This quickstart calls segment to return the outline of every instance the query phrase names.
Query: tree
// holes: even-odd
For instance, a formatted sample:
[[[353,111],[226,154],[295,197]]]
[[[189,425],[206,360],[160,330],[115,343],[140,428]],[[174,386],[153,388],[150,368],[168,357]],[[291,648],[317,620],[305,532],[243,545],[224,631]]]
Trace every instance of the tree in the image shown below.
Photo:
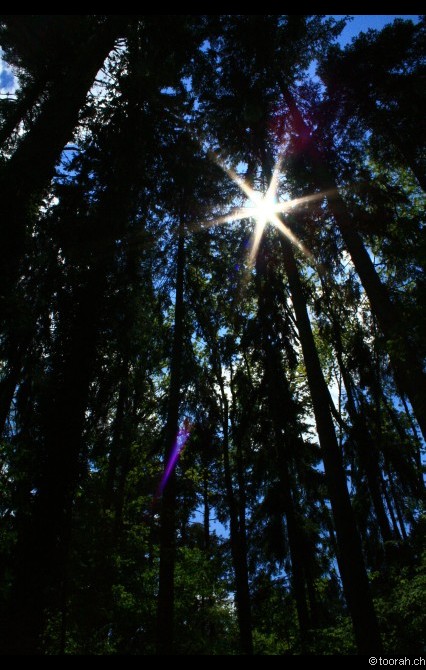
[[[79,46],[84,45],[76,59],[71,51],[65,72],[57,82],[50,95],[43,104],[31,131],[25,135],[9,160],[2,167],[0,178],[0,192],[8,208],[3,219],[2,272],[3,291],[10,291],[19,277],[19,266],[28,245],[28,235],[31,228],[30,223],[41,202],[44,190],[48,186],[66,143],[70,139],[78,120],[78,116],[94,79],[113,47],[116,39],[121,31],[121,25],[106,19],[97,23],[87,18],[81,29]],[[32,167],[37,160],[38,169],[34,171]],[[88,22],[91,29],[89,33],[85,24]],[[43,146],[42,158],[40,158],[40,146]]]

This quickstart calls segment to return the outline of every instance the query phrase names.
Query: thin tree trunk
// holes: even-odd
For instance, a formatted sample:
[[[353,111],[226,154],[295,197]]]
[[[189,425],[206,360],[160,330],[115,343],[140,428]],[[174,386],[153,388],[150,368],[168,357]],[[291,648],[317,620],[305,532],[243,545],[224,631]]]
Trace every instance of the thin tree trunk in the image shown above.
[[[242,589],[243,607],[245,621],[244,628],[244,646],[241,647],[246,654],[253,654],[252,626],[251,613],[251,605],[249,589],[249,580],[247,558],[248,549],[247,544],[246,511],[246,493],[244,477],[244,468],[241,439],[236,439],[236,462],[238,493],[238,505],[237,505],[239,524],[239,540],[241,571],[241,577],[243,584]]]
[[[397,523],[392,504],[387,490],[387,485],[382,475],[381,482],[383,493],[392,523],[394,536],[399,540],[403,539],[402,538],[401,533]]]
[[[127,396],[127,376],[128,372],[127,367],[127,361],[123,361],[121,368],[121,379],[117,403],[117,407],[112,434],[111,447],[108,464],[107,474],[104,497],[104,504],[106,511],[112,508],[114,499],[117,471],[120,452],[123,427],[125,404]]]
[[[410,460],[406,459],[403,466],[405,473],[405,478],[411,489],[413,495],[421,499],[423,495],[424,485],[421,466],[421,459],[419,462],[419,446],[417,441],[413,450],[414,452]],[[383,404],[398,435],[403,445],[408,449],[412,445],[406,443],[410,440],[399,418],[391,404],[388,400],[380,385],[379,390]]]
[[[406,541],[408,536],[406,531],[405,524],[401,510],[399,502],[399,496],[396,489],[393,479],[393,475],[388,465],[388,479],[390,487],[390,491],[392,496],[394,507],[400,528],[401,534],[404,541]]]
[[[16,345],[13,352],[8,361],[9,372],[0,383],[0,436],[2,436],[5,431],[14,395],[20,378],[21,368],[21,353],[19,348]]]
[[[304,651],[308,641],[310,624],[305,581],[304,570],[306,563],[307,557],[304,551],[302,532],[300,525],[300,519],[298,519],[292,494],[290,477],[287,464],[284,463],[284,457],[279,458],[280,470],[280,477],[283,485],[284,507],[286,520],[292,570],[292,582],[293,586],[299,625],[302,651]]]
[[[156,653],[162,655],[173,655],[174,631],[174,583],[176,515],[176,478],[174,468],[163,491],[161,502],[159,539],[160,547],[159,590],[157,612]],[[175,446],[178,432],[181,372],[183,348],[184,318],[184,274],[185,258],[184,217],[182,212],[180,217],[178,235],[175,307],[173,343],[170,370],[170,382],[168,412],[165,433],[165,465],[169,462]]]
[[[209,486],[208,471],[206,467],[203,470],[203,527],[204,549],[207,554],[209,553],[210,549],[210,516],[209,495],[208,484]]]
[[[131,440],[129,435],[125,433],[123,436],[122,447],[122,452],[120,462],[117,485],[115,493],[114,510],[114,542],[117,543],[122,530],[123,518],[123,512],[125,501],[125,486],[131,463]]]
[[[222,423],[223,431],[223,452],[225,487],[230,519],[230,533],[231,553],[235,576],[236,598],[237,615],[239,627],[241,652],[248,655],[253,655],[253,647],[251,617],[251,606],[248,582],[248,574],[246,554],[244,553],[238,516],[238,510],[233,488],[229,452],[229,420],[228,401],[222,385],[222,403],[223,419]]]
[[[356,642],[360,654],[368,654],[377,653],[381,648],[381,639],[370,591],[369,584],[364,562],[359,534],[355,523],[347,486],[346,476],[336,437],[328,400],[328,389],[324,379],[312,332],[304,296],[292,248],[289,242],[282,238],[283,260],[289,283],[308,379],[313,405],[316,423],[323,459],[330,500],[333,512],[340,557],[339,562],[344,592],[353,624]]]
[[[4,315],[3,346],[3,357],[7,371],[3,379],[0,383],[0,436],[4,433],[15,393],[18,386],[22,379],[25,362],[25,357],[28,352],[34,333],[32,326],[28,325],[34,319],[32,312],[28,308],[28,302],[26,305],[20,295],[14,303],[13,301],[12,309]]]
[[[420,490],[423,490],[425,486],[422,470],[422,464],[421,455],[422,445],[414,422],[410,411],[409,410],[405,397],[402,394],[400,397],[403,405],[406,416],[412,432],[416,447],[415,456],[415,461],[418,473],[419,479],[419,484]]]

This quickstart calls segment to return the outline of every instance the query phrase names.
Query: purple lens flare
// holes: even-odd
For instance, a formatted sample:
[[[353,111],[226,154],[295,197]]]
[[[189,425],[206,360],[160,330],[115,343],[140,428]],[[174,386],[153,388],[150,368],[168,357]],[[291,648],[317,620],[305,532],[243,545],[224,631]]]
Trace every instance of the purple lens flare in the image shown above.
[[[172,449],[155,497],[156,498],[160,497],[163,493],[164,489],[171,474],[176,465],[177,461],[185,446],[190,434],[191,429],[191,425],[188,419],[185,419],[181,427],[178,432]]]

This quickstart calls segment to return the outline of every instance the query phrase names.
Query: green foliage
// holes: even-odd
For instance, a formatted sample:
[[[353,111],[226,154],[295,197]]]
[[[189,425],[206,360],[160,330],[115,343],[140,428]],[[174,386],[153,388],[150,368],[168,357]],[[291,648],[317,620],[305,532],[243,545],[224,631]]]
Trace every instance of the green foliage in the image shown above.
[[[396,569],[392,571],[390,582],[386,593],[376,599],[376,608],[381,621],[385,649],[389,655],[397,652],[402,654],[419,655],[423,654],[425,649],[424,639],[426,603],[426,557],[424,551],[418,565],[405,567],[400,570]]]

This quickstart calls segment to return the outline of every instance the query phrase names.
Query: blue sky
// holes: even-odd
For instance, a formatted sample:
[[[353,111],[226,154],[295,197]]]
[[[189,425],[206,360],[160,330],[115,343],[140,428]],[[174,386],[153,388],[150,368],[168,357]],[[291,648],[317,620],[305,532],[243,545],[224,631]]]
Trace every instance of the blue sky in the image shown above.
[[[397,18],[412,20],[417,23],[418,15],[351,15],[352,19],[343,30],[339,40],[342,45],[345,45],[361,32],[365,32],[370,28],[379,30],[383,28],[386,24],[390,23]],[[334,15],[336,19],[344,18],[344,15]]]
[[[15,87],[15,79],[10,67],[1,60],[1,48],[0,50],[0,94],[14,93]]]
[[[12,73],[5,67],[3,67],[0,73],[0,88],[6,90],[11,89],[14,85],[14,77]]]

